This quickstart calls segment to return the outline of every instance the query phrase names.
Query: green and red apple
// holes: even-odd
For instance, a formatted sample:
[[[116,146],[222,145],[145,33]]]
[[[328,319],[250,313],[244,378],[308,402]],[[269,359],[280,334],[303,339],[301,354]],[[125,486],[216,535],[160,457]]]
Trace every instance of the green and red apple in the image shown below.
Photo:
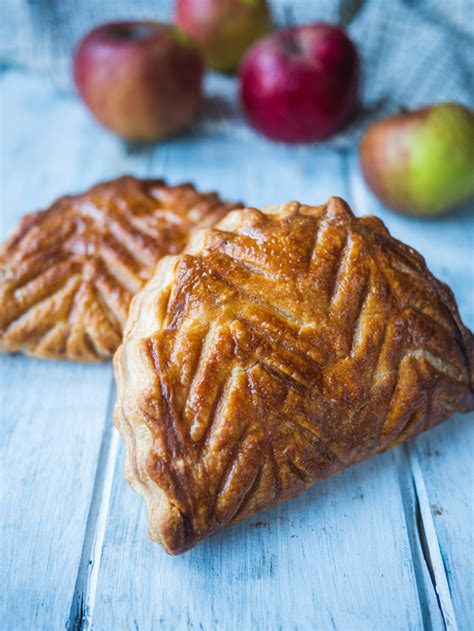
[[[453,103],[443,103],[412,111],[404,112],[375,123],[368,128],[363,137],[360,148],[360,154],[362,170],[369,187],[386,206],[402,213],[418,216],[432,216],[453,208],[474,195],[474,113],[462,105]]]
[[[200,48],[208,67],[223,72],[234,72],[238,67],[241,59],[248,48],[257,40],[269,33],[272,28],[272,21],[270,11],[266,0],[177,0],[175,7],[175,21],[180,28],[192,36]]]
[[[152,141],[175,133],[190,123],[198,110],[201,98],[203,65],[200,53],[191,38],[174,26],[150,21],[107,23],[95,29],[84,38],[76,50],[74,58],[74,77],[78,92],[92,113],[103,125],[124,138],[142,141]]]

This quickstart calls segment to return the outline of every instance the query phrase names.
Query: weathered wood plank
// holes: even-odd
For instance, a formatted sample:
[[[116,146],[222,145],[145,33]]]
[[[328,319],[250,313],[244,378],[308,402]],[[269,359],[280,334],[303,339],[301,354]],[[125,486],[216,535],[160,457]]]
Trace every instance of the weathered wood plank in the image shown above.
[[[386,454],[318,485],[305,495],[222,533],[181,557],[170,558],[146,538],[146,516],[144,507],[122,479],[122,449],[114,481],[92,620],[95,631],[117,628],[135,628],[145,631],[156,628],[191,629],[260,629],[362,628],[421,629],[431,618],[420,606],[416,574],[414,568],[404,505],[406,501],[399,484],[399,465],[394,454]],[[346,177],[347,163],[343,155],[313,149],[294,149],[262,143],[242,144],[220,136],[202,138],[189,135],[170,145],[165,174],[173,180],[192,179],[205,188],[218,188],[224,195],[240,198],[255,205],[264,205],[296,198],[312,203],[323,203],[331,194],[349,195]]]
[[[101,446],[108,423],[106,413],[112,385],[111,366],[82,366],[78,364],[38,361],[19,356],[2,356],[0,360],[2,425],[0,451],[2,467],[1,500],[2,528],[1,541],[2,569],[1,612],[2,626],[7,629],[61,629],[68,622],[79,565]],[[56,96],[45,82],[17,72],[4,72],[0,79],[2,106],[1,217],[1,239],[11,230],[22,213],[43,207],[58,195],[83,189],[100,179],[118,174],[125,168],[141,168],[147,159],[130,160],[119,143],[97,127],[77,101],[69,96]]]
[[[359,628],[422,629],[422,624],[400,496],[398,491],[394,456],[390,454],[361,465],[329,481],[319,484],[305,496],[218,535],[182,557],[171,559],[145,537],[145,510],[140,500],[126,491],[123,482],[114,483],[110,517],[105,540],[93,621],[95,630],[135,627],[143,631],[157,627],[181,629],[319,628]]]
[[[474,575],[472,562],[474,551],[474,538],[472,528],[474,521],[474,467],[472,460],[474,441],[474,413],[463,417],[459,415],[442,426],[420,436],[408,446],[416,493],[418,497],[420,525],[424,539],[425,553],[445,623],[450,628],[468,629],[473,627]],[[433,273],[450,285],[456,297],[463,320],[472,330],[474,323],[474,304],[473,295],[474,261],[473,257],[474,227],[473,204],[467,204],[462,211],[432,221],[403,218],[384,208],[367,189],[360,175],[355,156],[352,181],[357,210],[361,213],[375,214],[382,218],[394,235],[410,244],[422,253]]]
[[[393,450],[393,456],[398,466],[398,478],[403,508],[407,526],[407,530],[411,551],[413,568],[415,574],[423,622],[423,628],[432,631],[444,631],[446,626],[436,590],[431,578],[431,567],[428,563],[423,524],[419,506],[419,499],[413,477],[407,450],[404,445]]]
[[[409,463],[413,478],[414,488],[417,497],[419,528],[420,535],[423,539],[424,556],[432,578],[444,624],[447,629],[457,630],[457,623],[447,578],[431,513],[429,498],[420,465],[418,457],[411,444],[406,449],[409,455]]]
[[[111,376],[109,366],[95,366],[86,371],[79,365],[54,364],[17,357],[2,357],[1,361],[2,439],[0,450],[2,465],[2,508],[1,563],[3,575],[1,605],[2,625],[9,629],[63,628],[67,621],[78,568],[105,414]]]
[[[116,468],[119,444],[119,436],[112,423],[112,412],[115,395],[115,390],[112,386],[110,401],[105,420],[104,434],[90,506],[81,559],[79,566],[69,620],[69,626],[75,629],[90,628],[97,594],[97,585],[106,525],[109,512],[111,491]],[[131,167],[134,174],[146,177],[152,175],[162,177],[168,153],[168,144],[164,143],[157,149],[135,147],[128,150],[124,166]]]
[[[474,450],[474,413],[464,417],[459,416],[445,424],[417,438],[410,447],[411,456],[419,465],[421,478],[426,490],[426,499],[425,503],[426,521],[431,517],[434,527],[444,570],[446,574],[448,591],[442,581],[442,576],[438,579],[437,590],[440,598],[444,598],[448,605],[444,608],[446,620],[454,627],[449,608],[449,601],[454,609],[455,622],[460,630],[474,628],[474,572],[473,565],[474,537],[472,525],[474,524],[474,467],[472,461]]]
[[[146,539],[145,511],[139,499],[126,486],[116,454],[116,441],[105,413],[111,401],[109,368],[41,362],[18,357],[1,358],[2,433],[0,455],[5,473],[2,477],[2,550],[4,574],[1,608],[5,628],[63,628],[68,619],[101,629],[118,628],[203,628],[439,628],[441,622],[416,529],[416,497],[403,450],[387,454],[320,484],[304,496],[221,534],[183,557],[170,558]],[[2,238],[22,212],[41,207],[58,194],[83,189],[97,180],[129,171],[139,174],[167,175],[172,181],[193,180],[202,188],[216,189],[228,196],[261,206],[294,198],[318,204],[334,193],[350,199],[359,212],[375,212],[383,217],[396,236],[411,243],[426,255],[432,269],[454,287],[464,319],[473,324],[474,305],[466,288],[473,282],[469,264],[473,230],[468,215],[430,223],[401,219],[380,208],[366,192],[352,164],[341,155],[311,148],[287,148],[263,142],[245,143],[219,135],[186,134],[154,151],[129,151],[94,124],[73,97],[55,96],[38,80],[10,72],[0,79],[3,96],[2,155],[0,167],[2,188]],[[426,491],[449,590],[459,629],[472,627],[472,572],[469,561],[473,543],[465,524],[472,523],[472,418],[456,420],[418,439],[414,445]],[[351,173],[351,187],[347,187],[346,173]]]

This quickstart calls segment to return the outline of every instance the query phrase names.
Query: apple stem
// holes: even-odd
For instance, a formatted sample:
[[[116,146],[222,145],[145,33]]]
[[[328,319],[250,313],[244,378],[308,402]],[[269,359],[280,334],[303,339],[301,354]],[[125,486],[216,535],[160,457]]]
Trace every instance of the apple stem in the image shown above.
[[[300,48],[297,42],[292,29],[294,27],[295,21],[294,8],[288,5],[284,5],[284,24],[286,28],[286,40],[288,45],[288,49],[292,52],[296,54],[300,53]]]
[[[397,109],[397,113],[402,115],[405,114],[409,113],[409,108],[404,105],[398,105]]]
[[[285,5],[284,8],[284,25],[289,29],[294,26],[295,22],[294,12],[294,8],[293,7],[289,5]]]
[[[118,39],[127,40],[139,40],[147,38],[158,30],[157,26],[151,23],[141,22],[135,22],[130,24],[120,23],[116,25],[113,31],[113,35]]]

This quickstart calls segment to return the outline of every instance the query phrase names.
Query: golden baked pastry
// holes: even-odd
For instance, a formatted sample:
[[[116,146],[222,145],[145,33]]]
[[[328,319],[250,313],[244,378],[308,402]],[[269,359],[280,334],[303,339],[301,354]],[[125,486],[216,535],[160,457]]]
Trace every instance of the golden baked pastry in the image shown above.
[[[210,226],[223,217],[234,205],[223,203],[215,193],[199,194],[191,184],[168,186],[161,180],[142,180],[127,176],[97,185],[82,195],[63,197],[54,202],[47,210],[24,216],[19,226],[0,252],[0,352],[22,351],[36,357],[90,361],[109,359],[121,341],[131,298],[150,276],[156,263],[163,255],[180,253],[186,244],[191,230],[198,226]]]
[[[333,197],[325,206],[309,207],[294,202],[262,212],[251,208],[230,213],[214,228],[198,232],[182,256],[163,258],[150,281],[133,300],[123,342],[113,359],[118,389],[114,420],[127,442],[127,479],[148,504],[150,536],[171,553],[181,553],[218,530],[300,493],[316,482],[368,457],[388,449],[459,412],[473,410],[473,336],[462,324],[451,290],[429,273],[423,258],[412,249],[392,238],[381,221],[373,217],[356,218],[342,200]]]

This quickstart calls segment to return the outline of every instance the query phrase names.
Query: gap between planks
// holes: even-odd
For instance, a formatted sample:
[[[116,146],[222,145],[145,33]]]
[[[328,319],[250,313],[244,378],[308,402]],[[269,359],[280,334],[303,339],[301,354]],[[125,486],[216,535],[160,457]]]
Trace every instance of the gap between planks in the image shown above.
[[[99,572],[111,499],[112,487],[119,451],[120,437],[112,421],[114,403],[116,396],[115,382],[112,374],[109,392],[105,424],[94,483],[80,562],[68,620],[65,627],[72,631],[85,631],[93,629],[93,618],[98,586]],[[160,178],[164,173],[169,154],[169,144],[161,145],[161,151],[145,150],[138,143],[125,143],[122,168],[142,165],[140,176],[146,177],[153,173],[154,167],[161,170]]]
[[[436,595],[439,608],[441,612],[446,629],[454,631],[458,629],[446,571],[443,561],[434,523],[428,494],[419,460],[416,444],[413,440],[412,442],[404,446],[407,453],[416,497],[416,511],[418,534],[424,557]]]
[[[92,623],[101,558],[110,503],[114,473],[119,451],[119,435],[111,420],[115,398],[115,387],[113,377],[110,384],[105,424],[92,495],[83,546],[69,618],[65,628],[75,631],[92,628]]]
[[[403,464],[409,468],[413,493],[415,516],[414,528],[411,520],[413,509],[406,497],[407,487],[401,483],[401,490],[410,543],[418,590],[421,610],[427,612],[426,589],[423,568],[419,567],[420,562],[424,564],[436,596],[437,604],[442,618],[443,626],[451,631],[457,631],[457,624],[446,570],[444,565],[432,515],[430,502],[416,447],[415,438],[401,447],[404,453]],[[367,214],[366,207],[371,205],[367,201],[366,189],[360,171],[357,151],[343,150],[344,156],[345,172],[348,179],[349,201],[356,215]],[[413,540],[413,533],[416,536],[424,559],[420,559],[416,549],[417,542]],[[433,627],[427,620],[423,617],[428,627]]]
[[[431,613],[427,595],[426,574],[430,579],[444,627],[450,631],[457,631],[457,624],[448,581],[434,524],[428,495],[415,444],[413,442],[402,447],[401,466],[409,471],[410,481],[400,484],[418,591],[423,618],[427,629],[439,626],[435,620],[428,620]],[[103,435],[81,559],[67,628],[75,631],[92,629],[95,604],[102,552],[111,497],[113,478],[119,451],[119,434],[112,424],[111,420],[115,394],[113,379],[110,386],[106,423]],[[357,211],[364,209],[364,194],[358,178],[356,160],[352,151],[343,149],[346,185],[345,192]],[[417,546],[421,548],[421,559]],[[413,495],[409,499],[407,493]],[[406,470],[402,475],[406,477]]]

